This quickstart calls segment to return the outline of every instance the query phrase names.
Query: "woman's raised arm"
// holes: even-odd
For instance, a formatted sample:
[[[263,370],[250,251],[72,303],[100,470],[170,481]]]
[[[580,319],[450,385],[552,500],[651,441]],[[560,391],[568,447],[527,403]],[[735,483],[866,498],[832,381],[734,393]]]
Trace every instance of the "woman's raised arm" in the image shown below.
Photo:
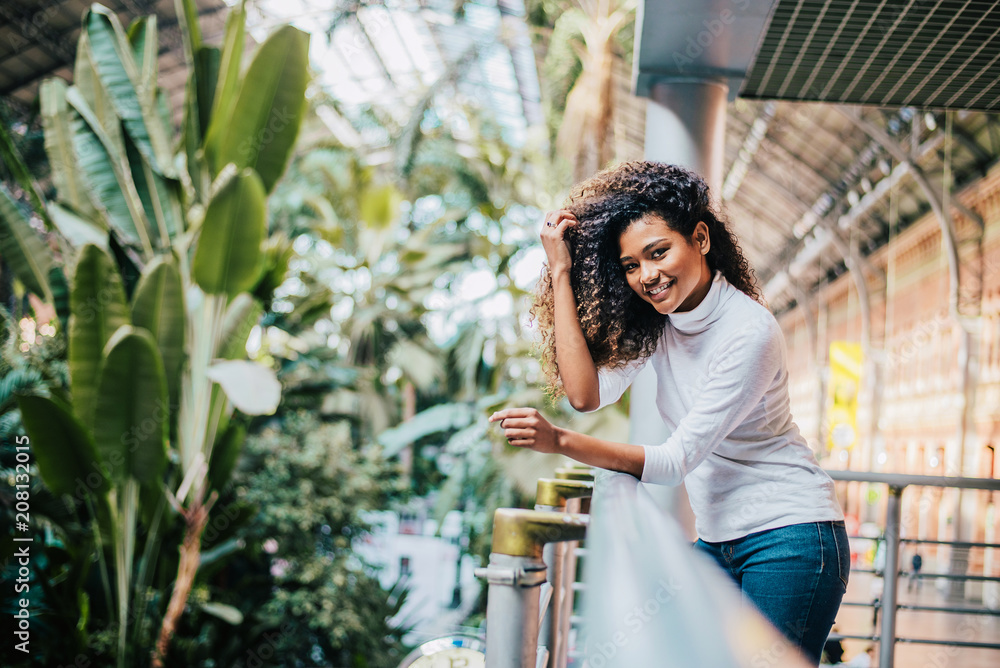
[[[572,260],[564,235],[567,230],[580,224],[568,209],[547,213],[541,235],[542,244],[546,252],[553,285],[554,305],[554,327],[556,358],[563,386],[570,404],[578,411],[593,411],[600,405],[598,374],[579,321],[577,306],[570,279]]]

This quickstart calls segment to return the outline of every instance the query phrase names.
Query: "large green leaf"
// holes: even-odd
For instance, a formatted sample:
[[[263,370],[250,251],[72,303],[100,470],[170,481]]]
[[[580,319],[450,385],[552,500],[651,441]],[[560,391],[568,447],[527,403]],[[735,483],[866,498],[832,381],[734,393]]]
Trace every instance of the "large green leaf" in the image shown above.
[[[291,240],[282,231],[269,235],[262,245],[262,272],[253,292],[263,300],[269,300],[274,291],[284,282],[288,272],[288,266],[295,253]],[[310,290],[310,298],[324,290]],[[330,299],[327,294],[323,299]],[[301,322],[301,317],[297,320]]]
[[[70,296],[69,348],[68,353],[72,393],[75,413],[87,428],[93,425],[93,414],[98,392],[98,379],[105,346],[114,332],[130,321],[124,292],[118,271],[113,261],[106,253],[96,246],[88,244],[82,249],[77,264]]]
[[[125,325],[119,329],[108,343],[105,359],[100,371],[99,392],[95,408],[94,436],[98,454],[104,464],[110,468],[112,480],[123,481],[130,475],[143,484],[149,484],[159,479],[166,466],[166,428],[169,412],[166,383],[162,361],[152,336],[148,331]]]
[[[48,208],[55,227],[74,247],[79,248],[88,243],[96,245],[105,250],[108,250],[108,229],[103,225],[103,221],[88,219],[78,215],[73,211],[54,202],[50,202]]]
[[[247,360],[225,360],[217,362],[208,368],[206,375],[222,387],[231,403],[245,415],[269,415],[275,412],[280,402],[281,386],[273,369],[258,363]]]
[[[130,25],[127,31],[128,40],[132,48],[133,57],[139,72],[140,89],[144,94],[154,96],[157,89],[158,67],[158,39],[157,16],[153,13],[152,15],[136,18]]]
[[[82,29],[78,42],[76,60],[74,66],[73,88],[77,90],[94,114],[115,153],[123,151],[121,120],[118,116],[110,97],[94,65],[87,32]]]
[[[214,173],[219,173],[229,162],[241,167],[253,167],[258,173],[267,191],[271,191],[287,166],[305,110],[305,92],[309,77],[308,49],[309,35],[291,26],[284,26],[271,35],[258,50],[243,80],[247,82],[240,90],[230,115],[217,115],[212,118],[205,145],[205,155]]]
[[[117,152],[102,129],[98,120],[75,88],[70,88],[65,95],[70,108],[70,126],[78,166],[94,205],[102,212],[110,226],[118,233],[123,241],[130,243],[142,242],[144,248],[151,252],[152,247],[148,234],[149,226],[136,188],[121,152]]]
[[[209,126],[212,113],[212,105],[215,97],[220,67],[221,53],[219,48],[204,46],[195,53],[195,62],[197,93],[197,104],[199,123],[199,127],[202,133],[201,140],[204,141],[204,133]]]
[[[155,171],[146,157],[139,152],[129,136],[125,136],[126,153],[133,182],[147,218],[152,226],[161,248],[170,247],[170,240],[181,230],[180,183],[176,180],[165,177]]]
[[[232,176],[223,175],[221,183],[208,205],[195,251],[192,269],[193,279],[207,293],[234,296],[252,288],[259,273],[262,241],[265,233],[265,193],[260,179],[254,171],[246,169]]]
[[[217,439],[212,450],[211,463],[209,467],[208,476],[211,487],[221,492],[228,483],[246,438],[246,428],[238,422],[231,422],[228,427]]]
[[[196,0],[174,0],[174,11],[182,28],[180,32],[184,41],[187,59],[189,66],[193,59],[193,55],[202,45],[202,39],[199,22],[198,6]]]
[[[383,456],[392,457],[407,446],[421,439],[438,433],[460,429],[469,426],[476,417],[476,412],[472,405],[463,403],[437,404],[419,413],[409,420],[393,428],[380,433],[377,440],[384,447]]]
[[[49,227],[51,223],[48,219],[44,204],[36,183],[13,141],[7,127],[0,126],[0,160],[10,172],[21,189],[25,191],[33,207]]]
[[[85,218],[96,218],[96,211],[87,193],[87,187],[79,172],[75,155],[66,99],[66,84],[62,79],[54,78],[42,82],[39,92],[45,147],[58,197],[60,201],[66,203]]]
[[[70,291],[63,268],[57,265],[49,269],[49,281],[52,292],[52,302],[55,308],[60,325],[61,330],[64,334],[68,332],[68,324],[70,313]]]
[[[262,305],[248,293],[241,293],[230,302],[225,312],[222,333],[218,350],[216,356],[221,359],[243,359],[247,356],[246,344],[252,328],[260,321],[264,311]]]
[[[155,68],[152,72],[153,80],[140,82],[140,74],[129,40],[116,15],[106,8],[95,3],[84,17],[84,24],[88,37],[92,62],[125,129],[139,150],[150,162],[156,171],[167,174],[171,171],[169,142],[163,129],[157,127],[158,121],[154,106],[156,89]],[[138,88],[145,92],[141,97]],[[155,28],[151,38],[155,40]]]
[[[167,97],[158,84],[159,66],[158,22],[156,14],[134,20],[128,31],[128,38],[131,45],[139,76],[136,87],[145,123],[158,161],[164,173],[169,177],[175,177],[172,129],[172,122],[169,111],[163,107],[167,104]]]
[[[181,131],[181,144],[186,165],[186,172],[190,175],[191,185],[194,191],[194,198],[201,203],[207,198],[205,194],[208,190],[209,170],[203,164],[201,149],[204,133],[200,125],[198,100],[197,67],[191,67],[185,86],[185,93]]]
[[[182,279],[176,265],[170,257],[160,256],[146,266],[133,297],[132,310],[133,325],[149,330],[155,340],[163,363],[171,406],[176,404],[178,399],[182,366],[184,357],[185,319],[185,309]]]
[[[53,263],[51,251],[21,212],[17,204],[4,188],[0,187],[0,254],[9,264],[15,275],[23,282],[27,289],[47,301],[51,299],[51,293],[48,281],[48,272]]]
[[[225,34],[213,100],[209,117],[218,115],[225,119],[231,114],[241,82],[240,74],[246,37],[245,30],[246,15],[245,8],[245,0],[241,1],[230,10],[226,20]],[[223,128],[221,124],[216,128]]]
[[[40,473],[47,486],[56,494],[94,493],[99,494],[108,490],[108,482],[99,466],[95,446],[89,433],[79,422],[68,407],[57,399],[31,395],[24,395],[17,398],[23,421],[31,442],[31,447]]]

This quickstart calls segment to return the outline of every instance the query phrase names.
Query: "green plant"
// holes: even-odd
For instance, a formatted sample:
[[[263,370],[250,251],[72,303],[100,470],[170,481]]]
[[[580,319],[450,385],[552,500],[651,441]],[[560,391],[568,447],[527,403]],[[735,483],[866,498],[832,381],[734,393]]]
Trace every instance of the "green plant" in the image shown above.
[[[167,99],[158,85],[156,16],[139,19],[126,30],[110,10],[95,4],[84,16],[72,87],[56,78],[43,83],[40,92],[46,148],[57,193],[55,201],[43,202],[24,168],[13,170],[45,224],[62,260],[32,230],[25,216],[5,192],[0,199],[0,246],[27,290],[51,302],[62,272],[71,277],[68,305],[56,304],[68,318],[69,398],[49,393],[19,395],[18,402],[39,471],[53,493],[81,496],[94,522],[103,579],[115,587],[105,595],[117,618],[117,665],[136,661],[148,578],[154,571],[160,533],[170,518],[167,503],[183,518],[185,528],[177,576],[156,643],[153,665],[162,665],[198,569],[202,533],[222,480],[212,472],[212,462],[231,461],[243,442],[229,428],[234,409],[250,415],[274,412],[281,389],[272,369],[246,359],[245,337],[262,312],[253,295],[264,277],[283,273],[280,254],[265,253],[267,196],[286,167],[304,114],[308,67],[308,35],[288,26],[277,29],[260,47],[244,73],[245,11],[241,3],[230,12],[222,49],[202,44],[193,1],[177,0],[190,72],[181,137],[172,137]],[[6,134],[1,145],[7,164],[19,164]],[[103,544],[112,552],[113,570],[105,563]],[[176,453],[176,466],[168,466],[168,448]],[[145,530],[144,545],[137,544],[140,524]]]
[[[581,0],[529,0],[526,8],[530,23],[535,26],[537,39],[545,53],[542,70],[549,124],[559,153],[571,164],[574,181],[579,181],[604,168],[614,159],[613,122],[616,107],[615,70],[623,60],[627,66],[631,58],[636,4],[633,0],[606,0],[598,3]]]
[[[368,528],[361,517],[362,511],[384,509],[403,491],[397,468],[384,459],[378,448],[359,447],[347,419],[320,420],[306,411],[290,411],[248,439],[245,455],[233,479],[238,500],[260,507],[260,512],[244,534],[250,550],[262,557],[271,574],[255,615],[257,624],[283,629],[275,665],[315,664],[319,665],[389,667],[397,665],[404,653],[401,639],[406,628],[392,627],[387,623],[401,608],[405,597],[399,590],[383,591],[375,574],[355,557],[351,549],[354,542],[363,539]]]

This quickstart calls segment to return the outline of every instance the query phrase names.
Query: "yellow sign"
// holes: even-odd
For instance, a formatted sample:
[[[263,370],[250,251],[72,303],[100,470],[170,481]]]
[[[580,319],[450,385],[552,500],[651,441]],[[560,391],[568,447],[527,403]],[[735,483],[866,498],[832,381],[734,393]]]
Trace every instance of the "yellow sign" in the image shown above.
[[[863,361],[862,346],[858,343],[843,341],[835,341],[830,344],[829,358],[830,362],[829,395],[831,407],[829,417],[828,448],[834,447],[850,449],[856,444],[858,438],[857,427],[857,407]]]

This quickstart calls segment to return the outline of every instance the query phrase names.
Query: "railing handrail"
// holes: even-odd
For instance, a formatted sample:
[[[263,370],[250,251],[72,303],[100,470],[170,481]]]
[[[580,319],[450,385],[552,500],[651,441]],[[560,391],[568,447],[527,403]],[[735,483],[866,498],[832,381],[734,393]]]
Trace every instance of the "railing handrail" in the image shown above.
[[[637,665],[634,659],[644,657],[643,665],[660,656],[661,644],[669,633],[685,636],[690,610],[696,618],[710,615],[724,626],[743,627],[748,619],[727,617],[735,608],[728,599],[739,593],[708,564],[703,564],[682,535],[675,520],[638,480],[628,475],[602,471],[597,476],[603,503],[592,524],[580,505],[589,498],[595,486],[591,470],[557,469],[554,478],[539,479],[535,510],[499,509],[495,512],[493,544],[489,567],[476,571],[489,582],[486,666],[493,668],[565,667],[574,591],[584,585],[575,581],[575,551],[564,541],[575,541],[594,531],[593,555],[587,553],[591,571],[603,574],[588,593],[587,628],[596,635],[588,651],[600,653],[605,666]],[[889,485],[884,535],[872,539],[885,540],[886,550],[883,594],[871,604],[883,612],[879,635],[841,637],[870,639],[879,643],[879,666],[893,668],[895,642],[934,644],[1000,650],[1000,645],[973,641],[901,638],[896,635],[896,611],[906,609],[994,615],[984,611],[898,604],[898,577],[908,572],[899,569],[900,544],[912,540],[900,537],[901,499],[906,486],[919,486],[1000,491],[1000,480],[840,470],[828,470],[830,477],[839,482],[853,481]],[[755,632],[735,634],[743,641],[685,644],[686,659],[712,657],[711,665],[721,665],[736,657],[734,650],[759,654],[781,644],[780,633],[756,616],[750,623]],[[913,572],[916,577],[995,581],[996,577]],[[682,565],[683,583],[661,571],[665,564]],[[783,663],[798,665],[797,659],[787,654]],[[605,576],[621,568],[616,579]],[[648,617],[632,618],[641,609]],[[640,562],[655,554],[652,564]]]
[[[916,475],[908,474],[870,472],[849,470],[824,469],[836,481],[880,483],[884,483],[894,487],[904,487],[912,485],[1000,491],[1000,479]]]
[[[915,486],[1000,491],[1000,480],[995,479],[917,475],[844,470],[826,470],[833,480],[841,482],[862,482],[888,485],[889,491],[887,500],[883,538],[885,542],[885,563],[890,566],[884,571],[884,589],[880,599],[882,611],[881,627],[878,635],[879,649],[878,665],[884,668],[894,668],[894,650],[896,642],[904,642],[998,649],[1000,645],[959,641],[936,641],[921,639],[901,638],[896,635],[896,621],[899,575],[904,573],[898,569],[901,543],[905,540],[900,536],[901,516],[901,498],[906,486]],[[986,581],[985,576],[972,576],[964,575],[960,578],[955,574],[919,574],[919,577],[938,577],[979,581]]]

